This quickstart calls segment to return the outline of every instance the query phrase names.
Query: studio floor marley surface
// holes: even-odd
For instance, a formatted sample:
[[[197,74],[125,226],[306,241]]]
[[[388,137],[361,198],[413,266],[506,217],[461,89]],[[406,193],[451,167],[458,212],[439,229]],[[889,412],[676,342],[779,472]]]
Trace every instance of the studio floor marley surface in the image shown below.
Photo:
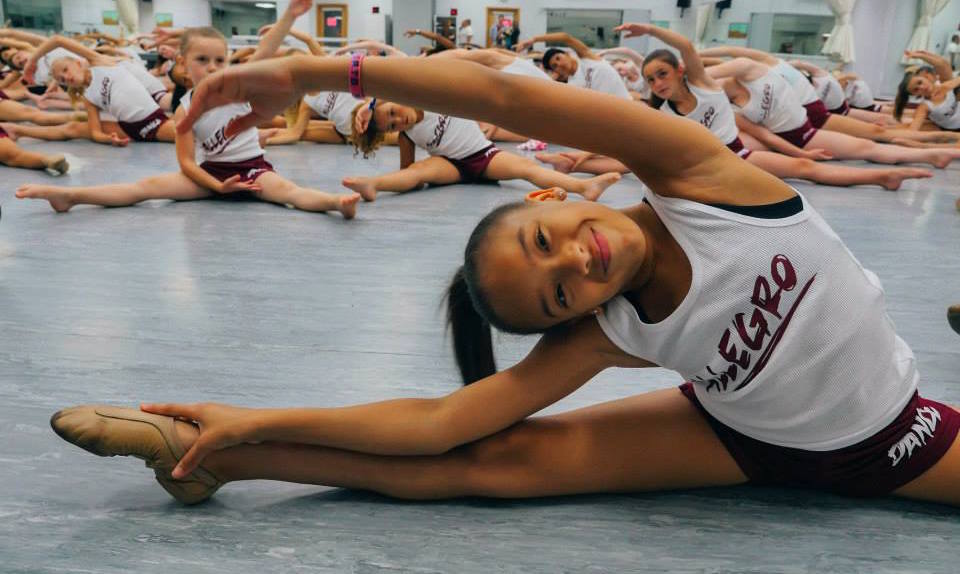
[[[172,502],[137,459],[100,459],[62,441],[48,427],[49,416],[60,407],[90,402],[134,405],[139,401],[218,401],[257,406],[336,406],[404,396],[438,396],[459,386],[440,311],[442,289],[458,264],[467,235],[482,213],[532,188],[523,183],[455,186],[399,196],[383,195],[375,204],[364,204],[353,222],[261,204],[153,202],[127,209],[78,208],[66,215],[55,214],[44,201],[17,201],[12,194],[20,183],[52,180],[41,173],[0,167],[0,552],[0,573],[121,572],[248,573],[279,572],[512,572],[843,573],[958,572],[960,511],[948,507],[893,500],[861,501],[808,492],[746,487],[666,493],[515,501],[465,500],[414,504],[360,492],[267,482],[229,484],[209,503],[188,509]],[[923,392],[930,397],[960,405],[960,339],[945,323],[946,305],[960,301],[960,217],[953,204],[960,191],[960,169],[951,168],[893,194],[876,188],[843,189],[797,183],[864,264],[877,272],[885,284],[890,313],[919,358]],[[126,181],[177,169],[171,145],[141,144],[119,149],[84,142],[24,143],[27,148],[66,152],[75,169],[58,183],[76,185]],[[281,174],[335,192],[342,176],[394,169],[399,159],[395,150],[383,150],[371,162],[355,158],[347,147],[303,144],[267,152]],[[555,412],[678,384],[678,375],[662,370],[609,371],[548,411]],[[640,201],[644,187],[631,175],[601,199],[617,206]],[[516,361],[533,345],[530,338],[499,337],[500,365]]]

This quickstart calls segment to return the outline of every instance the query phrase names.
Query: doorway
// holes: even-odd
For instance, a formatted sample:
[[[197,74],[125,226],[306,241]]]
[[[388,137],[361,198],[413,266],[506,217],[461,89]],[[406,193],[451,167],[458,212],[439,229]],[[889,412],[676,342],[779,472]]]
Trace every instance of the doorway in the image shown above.
[[[486,47],[499,47],[511,49],[519,36],[520,30],[519,26],[520,10],[517,8],[499,8],[487,7],[486,38]]]
[[[346,38],[348,35],[348,21],[349,17],[347,4],[319,4],[316,6],[317,22],[317,36],[323,38]]]

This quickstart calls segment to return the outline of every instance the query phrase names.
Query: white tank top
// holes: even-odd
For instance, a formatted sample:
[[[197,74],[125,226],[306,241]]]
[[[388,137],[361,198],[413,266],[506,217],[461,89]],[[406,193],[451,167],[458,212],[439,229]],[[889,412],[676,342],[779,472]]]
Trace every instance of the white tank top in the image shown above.
[[[259,133],[257,127],[250,128],[227,140],[224,132],[231,119],[248,114],[252,108],[248,103],[233,103],[211,109],[200,116],[193,127],[196,161],[199,165],[206,161],[227,162],[241,162],[263,156],[264,152],[259,143]],[[181,98],[181,105],[185,112],[189,112],[192,96],[192,89]]]
[[[823,76],[812,76],[813,86],[818,97],[824,104],[828,110],[832,110],[842,107],[845,101],[845,97],[843,89],[840,84],[831,74]]]
[[[147,90],[150,95],[155,99],[159,96],[165,95],[168,91],[159,78],[153,75],[140,63],[141,61],[123,60],[117,64],[129,71]]]
[[[519,75],[544,80],[552,81],[550,77],[540,68],[532,62],[524,58],[518,57],[508,65],[502,68],[501,71],[508,74]]]
[[[702,88],[693,85],[688,82],[687,86],[697,100],[697,106],[689,113],[684,116],[673,109],[670,101],[664,101],[659,110],[670,114],[680,116],[698,122],[709,130],[725,144],[729,144],[738,138],[739,131],[736,125],[732,107],[725,93],[719,90],[715,91]]]
[[[99,109],[105,111],[121,122],[130,123],[142,120],[160,109],[145,87],[124,67],[118,66],[90,66],[91,80],[89,85],[84,92],[84,97]]]
[[[493,145],[485,136],[475,121],[425,111],[423,120],[404,132],[416,145],[424,149],[432,156],[439,156],[457,160],[465,158]]]
[[[597,320],[608,338],[624,352],[674,370],[693,383],[697,396],[711,415],[745,435],[772,444],[814,451],[834,450],[860,442],[887,426],[905,406],[917,387],[918,376],[912,351],[897,335],[885,309],[884,292],[876,275],[864,269],[835,233],[804,199],[802,212],[782,219],[754,218],[688,200],[661,197],[649,192],[646,198],[689,259],[693,274],[689,292],[676,310],[664,320],[653,324],[642,322],[635,308],[621,295],[609,301]]]
[[[784,60],[780,59],[776,65],[771,69],[785,79],[802,105],[806,105],[818,100],[816,92],[807,77],[798,70]]]
[[[875,106],[872,90],[864,80],[859,79],[848,82],[845,91],[845,95],[850,104],[855,107],[864,108]]]
[[[356,98],[349,93],[341,92],[324,92],[304,96],[304,102],[320,116],[332,122],[337,132],[345,138],[352,136],[352,111],[364,101]]]
[[[57,60],[63,58],[70,58],[76,60],[83,60],[85,59],[63,48],[55,48],[37,60],[37,66],[34,78],[38,85],[43,85],[47,84],[52,80],[51,71],[52,64]]]
[[[771,70],[758,79],[748,82],[740,82],[750,93],[750,99],[746,106],[740,108],[741,113],[751,122],[762,125],[772,132],[779,133],[796,129],[804,125],[807,120],[807,113],[797,100],[786,81],[780,76]]]
[[[574,54],[567,54],[576,59],[579,63],[577,70],[568,80],[568,84],[605,93],[626,99],[632,100],[622,79],[617,71],[606,60],[580,59]]]
[[[954,91],[950,90],[939,104],[935,104],[929,100],[923,100],[923,104],[930,110],[928,116],[931,121],[943,129],[952,130],[956,130],[960,129],[960,110],[958,110],[958,102]]]

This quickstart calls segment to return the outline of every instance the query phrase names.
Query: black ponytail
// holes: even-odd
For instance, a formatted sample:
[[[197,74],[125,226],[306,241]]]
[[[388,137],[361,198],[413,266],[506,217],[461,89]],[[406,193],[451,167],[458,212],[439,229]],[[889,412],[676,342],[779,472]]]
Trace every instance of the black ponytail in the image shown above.
[[[493,349],[491,327],[505,332],[517,334],[532,334],[540,331],[516,327],[497,315],[490,303],[487,295],[481,287],[478,277],[478,253],[491,228],[504,216],[527,205],[523,201],[503,205],[493,210],[478,223],[467,242],[463,266],[458,269],[448,288],[446,296],[448,327],[452,330],[455,359],[465,384],[469,384],[496,373],[496,365]]]
[[[452,332],[454,353],[464,384],[469,384],[496,373],[496,366],[492,343],[491,325],[483,318],[474,306],[462,265],[455,274],[447,291],[447,322]]]
[[[669,65],[675,69],[679,69],[679,60],[673,52],[665,49],[657,49],[647,55],[644,59],[640,70],[642,81],[646,81],[644,70],[647,65],[654,61],[661,61]],[[665,100],[657,96],[651,92],[650,99],[650,104],[652,108],[659,109],[663,104]]]

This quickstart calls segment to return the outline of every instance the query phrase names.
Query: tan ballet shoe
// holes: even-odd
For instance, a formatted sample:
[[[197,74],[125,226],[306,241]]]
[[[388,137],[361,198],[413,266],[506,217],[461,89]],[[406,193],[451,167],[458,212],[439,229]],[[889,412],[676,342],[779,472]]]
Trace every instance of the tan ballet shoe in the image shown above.
[[[176,431],[174,418],[146,413],[137,409],[98,405],[84,405],[65,409],[54,414],[50,422],[54,431],[63,439],[98,456],[134,456],[145,461],[147,467],[154,469],[156,478],[162,487],[177,500],[185,504],[197,504],[210,498],[224,483],[206,469],[199,468],[184,480],[174,480],[170,473],[187,450],[181,443]]]

